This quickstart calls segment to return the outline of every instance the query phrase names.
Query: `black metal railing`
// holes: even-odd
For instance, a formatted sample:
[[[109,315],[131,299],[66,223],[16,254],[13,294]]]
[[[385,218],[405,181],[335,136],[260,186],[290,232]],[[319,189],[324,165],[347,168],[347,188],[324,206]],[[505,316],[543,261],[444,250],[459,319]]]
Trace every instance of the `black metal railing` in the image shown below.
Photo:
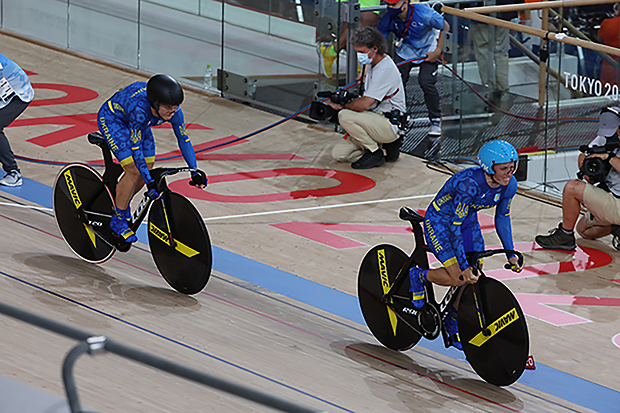
[[[0,302],[0,313],[80,342],[71,349],[65,358],[62,368],[62,375],[69,406],[72,413],[83,413],[73,375],[73,367],[77,359],[84,354],[96,355],[107,352],[166,372],[191,381],[228,393],[283,412],[308,413],[317,413],[322,411],[306,407],[250,388],[165,359],[114,341],[104,336],[99,336],[29,312],[7,304]]]

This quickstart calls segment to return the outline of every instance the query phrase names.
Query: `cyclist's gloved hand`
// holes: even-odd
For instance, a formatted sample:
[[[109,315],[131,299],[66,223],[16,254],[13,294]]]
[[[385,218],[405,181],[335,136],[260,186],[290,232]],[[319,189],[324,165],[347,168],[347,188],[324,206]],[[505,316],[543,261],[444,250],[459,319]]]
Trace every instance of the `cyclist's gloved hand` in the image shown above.
[[[155,182],[153,181],[152,181],[147,184],[147,195],[150,199],[154,201],[160,198],[161,194],[157,191]]]
[[[505,268],[513,271],[518,273],[522,271],[523,269],[523,264],[519,265],[518,258],[517,256],[513,256],[509,259],[509,263],[505,265]]]
[[[200,170],[195,170],[197,171],[192,172],[192,178],[189,184],[200,188],[206,187],[208,182],[208,178],[204,172]]]

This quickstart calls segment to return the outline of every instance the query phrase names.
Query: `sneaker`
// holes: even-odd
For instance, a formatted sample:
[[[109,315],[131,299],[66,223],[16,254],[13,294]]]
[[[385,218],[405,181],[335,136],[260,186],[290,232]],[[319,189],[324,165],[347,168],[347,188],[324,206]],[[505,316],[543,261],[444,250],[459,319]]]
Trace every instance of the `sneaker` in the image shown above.
[[[463,351],[463,348],[460,339],[458,328],[458,315],[456,310],[453,306],[449,311],[444,322],[447,332],[450,337],[452,343],[450,344],[459,350]]]
[[[395,162],[399,157],[400,152],[400,148],[403,142],[403,138],[402,137],[390,143],[384,144],[382,145],[386,152],[385,161],[388,162]]]
[[[22,178],[21,173],[17,170],[13,170],[9,172],[1,179],[0,180],[0,185],[8,186],[13,187],[22,185]]]
[[[612,243],[613,247],[617,250],[620,251],[620,225],[611,225],[611,235],[613,236]]]
[[[110,223],[110,227],[115,234],[127,242],[132,243],[137,241],[137,238],[135,234],[129,227],[126,218],[127,211],[129,211],[129,207],[125,210],[121,210],[117,208],[115,214],[114,214]]]
[[[335,51],[332,43],[327,44],[323,43],[319,43],[317,46],[317,51],[320,61],[320,66],[323,72],[326,77],[331,78],[333,74],[333,66],[336,59],[338,55]]]
[[[382,166],[385,162],[383,152],[380,147],[377,151],[372,152],[366,149],[364,155],[358,160],[352,163],[351,165],[353,169],[370,169],[376,167]]]
[[[425,286],[428,281],[426,277],[428,270],[424,270],[417,267],[412,267],[409,272],[410,280],[410,290],[409,290],[412,294],[412,302],[413,306],[417,309],[421,309],[423,307],[425,300]]]
[[[575,249],[576,247],[575,237],[574,234],[569,234],[565,233],[561,226],[561,222],[558,227],[549,231],[550,235],[539,235],[535,237],[536,243],[543,248],[548,249],[555,249],[571,251]]]
[[[441,136],[441,130],[442,132],[441,125],[441,119],[431,119],[431,126],[429,130],[428,135],[433,136]]]

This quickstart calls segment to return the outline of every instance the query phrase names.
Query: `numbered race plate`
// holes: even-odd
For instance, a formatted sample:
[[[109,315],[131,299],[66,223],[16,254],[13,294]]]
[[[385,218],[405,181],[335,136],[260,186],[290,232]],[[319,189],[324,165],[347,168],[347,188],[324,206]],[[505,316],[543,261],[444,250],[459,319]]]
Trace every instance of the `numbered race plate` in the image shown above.
[[[358,277],[358,296],[363,315],[368,327],[377,340],[390,349],[401,351],[411,348],[420,340],[421,336],[400,320],[392,310],[381,301],[382,296],[388,291],[397,275],[406,264],[408,257],[403,251],[392,245],[383,244],[374,247],[365,256],[360,266]],[[397,293],[404,297],[409,297],[409,281],[407,278]]]
[[[211,275],[212,259],[211,245],[208,233],[201,216],[191,202],[180,194],[168,191],[164,195],[163,200],[154,201],[149,212],[148,225],[148,231],[149,243],[153,258],[161,274],[173,289],[185,294],[194,294],[200,292],[206,285]],[[169,235],[172,234],[172,243]],[[171,231],[168,231],[168,224]]]
[[[506,386],[515,382],[523,373],[529,353],[529,339],[526,321],[518,302],[514,296],[506,286],[497,280],[487,277],[482,277],[474,286],[468,285],[465,289],[460,300],[458,322],[460,339],[467,358],[472,367],[481,378],[490,383],[499,386]],[[474,293],[478,298],[482,297],[482,310],[485,315],[488,328],[487,336],[483,333],[480,320],[474,299]]]

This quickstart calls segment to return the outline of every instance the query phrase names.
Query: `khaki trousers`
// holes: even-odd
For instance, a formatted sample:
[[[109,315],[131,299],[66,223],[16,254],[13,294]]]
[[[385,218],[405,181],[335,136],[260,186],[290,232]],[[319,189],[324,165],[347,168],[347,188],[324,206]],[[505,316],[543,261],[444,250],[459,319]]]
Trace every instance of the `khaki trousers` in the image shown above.
[[[382,114],[371,111],[358,112],[350,110],[344,109],[339,112],[338,116],[340,125],[350,135],[336,144],[332,151],[333,158],[339,161],[346,162],[352,161],[364,154],[364,149],[374,152],[378,150],[381,143],[390,143],[395,141],[398,137],[394,132],[391,124],[387,118]]]

